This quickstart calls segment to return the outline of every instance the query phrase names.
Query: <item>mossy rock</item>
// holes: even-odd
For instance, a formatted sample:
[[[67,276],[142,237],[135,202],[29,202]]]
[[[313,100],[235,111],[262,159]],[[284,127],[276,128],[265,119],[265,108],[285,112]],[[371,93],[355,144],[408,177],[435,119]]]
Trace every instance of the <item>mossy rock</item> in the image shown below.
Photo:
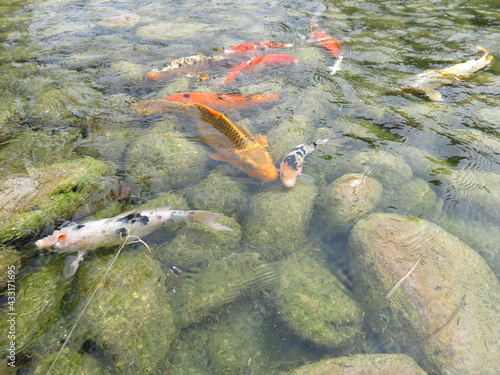
[[[500,226],[500,188],[500,174],[476,170],[450,170],[449,173],[444,173],[438,177],[446,186],[446,190],[450,196],[447,202],[453,204],[453,211],[465,218],[478,221],[489,222]]]
[[[416,216],[426,218],[434,218],[439,216],[442,210],[443,202],[427,182],[421,179],[411,179],[396,189],[386,189],[381,206],[383,206],[385,211],[393,212],[404,215]]]
[[[360,173],[365,174],[376,179],[386,187],[397,187],[409,180],[413,177],[413,173],[411,169],[401,157],[379,150],[371,150],[357,153],[349,158],[346,157],[339,159],[335,172],[335,178],[346,173]]]
[[[71,375],[88,374],[105,375],[113,373],[108,368],[104,367],[100,361],[87,354],[78,352],[71,348],[65,347],[61,353],[53,353],[46,355],[40,360],[34,364],[29,374],[39,375],[51,373],[56,374],[64,374]]]
[[[45,344],[43,338],[46,333],[50,331],[56,323],[60,315],[59,308],[65,289],[65,284],[62,280],[62,263],[58,260],[54,260],[48,264],[21,276],[16,274],[15,287],[15,304],[6,306],[6,312],[17,313],[14,317],[16,326],[15,334],[16,340],[16,350],[17,356],[21,357],[21,353],[28,354],[34,349]],[[5,317],[0,323],[0,332],[6,337],[2,337],[2,343],[8,343],[7,336],[10,326],[10,324]]]
[[[13,272],[18,273],[21,265],[21,253],[13,248],[0,245],[0,293],[7,286],[8,282],[14,280]]]
[[[232,215],[241,216],[247,207],[248,201],[247,189],[245,183],[241,180],[236,179],[227,173],[229,167],[224,165],[216,168],[205,178],[197,184],[183,190],[183,193],[190,203],[191,207],[201,210],[213,211],[227,215]]]
[[[30,170],[28,176],[13,176],[3,181],[0,185],[2,208],[0,212],[2,219],[0,223],[0,242],[27,237],[41,230],[46,225],[58,218],[71,218],[79,212],[89,213],[99,207],[108,196],[110,189],[110,183],[103,178],[113,172],[110,167],[106,164],[91,158],[82,158],[56,164],[36,170]]]
[[[205,266],[197,273],[191,273],[187,275],[172,297],[172,303],[175,313],[176,323],[179,328],[186,327],[194,323],[198,323],[218,310],[222,307],[244,295],[256,293],[263,289],[276,285],[279,269],[278,263],[265,263],[258,253],[235,253],[222,259],[211,262]]]
[[[88,306],[74,335],[93,339],[114,362],[119,373],[162,373],[166,371],[166,357],[176,333],[173,321],[173,316],[165,284],[165,276],[158,261],[151,259],[144,248],[125,251],[120,253],[103,283],[99,283],[112,261],[112,255],[93,254],[81,266],[77,275],[79,284],[78,291],[81,296],[80,310],[85,305],[97,287],[97,292]]]
[[[162,124],[158,124],[136,140],[131,146],[127,155],[129,168],[130,178],[140,191],[153,192],[166,191],[200,181],[204,175],[207,158],[207,153],[201,144],[190,141],[180,133],[165,129]]]
[[[230,217],[222,216],[217,222],[232,229],[234,231],[219,231],[201,224],[193,223],[178,229],[174,238],[169,242],[155,249],[154,252],[155,257],[163,263],[169,264],[183,270],[222,258],[232,253],[240,250],[240,245],[242,234],[241,227],[235,219]]]
[[[306,233],[313,211],[313,206],[317,193],[317,189],[313,184],[301,183],[291,189],[287,189],[281,186],[276,186],[265,191],[260,192],[254,195],[243,224],[244,232],[244,248],[259,252],[269,259],[278,259],[294,252],[306,239]]]
[[[497,331],[500,326],[500,283],[491,270],[477,253],[464,243],[438,226],[422,219],[392,214],[375,214],[357,223],[351,232],[348,249],[352,256],[357,276],[355,292],[357,301],[361,305],[372,328],[386,343],[399,345],[403,351],[411,354],[429,373],[450,374],[495,374],[500,360],[500,342]]]
[[[426,375],[427,373],[418,366],[412,358],[404,354],[359,354],[348,357],[340,357],[327,359],[314,363],[303,366],[289,373],[289,375],[384,375]]]
[[[322,223],[321,227],[323,234],[334,237],[347,233],[357,221],[367,216],[376,209],[382,199],[383,191],[383,187],[376,179],[357,173],[351,173],[340,177],[330,184],[322,194],[320,195],[316,204],[319,219]]]
[[[295,334],[310,344],[331,348],[344,348],[360,342],[362,338],[363,313],[347,293],[345,288],[341,283],[326,267],[324,263],[314,258],[309,253],[303,253],[290,256],[280,264],[279,286],[273,292],[278,311],[281,317]]]

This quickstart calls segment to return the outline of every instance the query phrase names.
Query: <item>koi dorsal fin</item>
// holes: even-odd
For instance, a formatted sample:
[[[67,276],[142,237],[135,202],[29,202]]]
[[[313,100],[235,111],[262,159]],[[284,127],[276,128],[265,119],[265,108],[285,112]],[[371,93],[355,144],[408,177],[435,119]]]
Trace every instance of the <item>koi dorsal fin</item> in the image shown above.
[[[200,119],[205,122],[210,124],[219,132],[226,136],[232,143],[235,149],[243,150],[256,145],[256,143],[252,136],[241,126],[232,122],[225,115],[206,106],[198,103],[193,103],[197,108],[200,114]]]

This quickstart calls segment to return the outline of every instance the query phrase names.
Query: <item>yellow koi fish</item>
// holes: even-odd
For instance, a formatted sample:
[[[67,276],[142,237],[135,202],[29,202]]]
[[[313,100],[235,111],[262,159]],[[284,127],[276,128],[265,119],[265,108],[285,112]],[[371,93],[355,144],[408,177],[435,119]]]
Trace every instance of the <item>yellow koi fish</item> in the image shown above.
[[[198,103],[179,102],[163,100],[153,100],[134,103],[132,105],[135,112],[145,115],[156,113],[173,113],[188,114],[198,120],[198,129],[202,136],[203,141],[209,146],[215,149],[217,153],[210,153],[209,157],[215,160],[227,162],[246,173],[250,177],[260,178],[264,181],[270,181],[278,178],[278,173],[272,159],[266,148],[268,146],[266,137],[262,134],[254,139],[244,128],[228,119],[225,115],[206,106]]]
[[[412,92],[425,93],[431,100],[442,101],[442,94],[435,89],[441,86],[454,83],[460,80],[468,78],[472,74],[490,64],[494,57],[490,55],[488,50],[480,46],[476,46],[476,53],[481,56],[479,59],[475,59],[460,63],[444,69],[429,69],[413,77],[406,81],[403,91]]]

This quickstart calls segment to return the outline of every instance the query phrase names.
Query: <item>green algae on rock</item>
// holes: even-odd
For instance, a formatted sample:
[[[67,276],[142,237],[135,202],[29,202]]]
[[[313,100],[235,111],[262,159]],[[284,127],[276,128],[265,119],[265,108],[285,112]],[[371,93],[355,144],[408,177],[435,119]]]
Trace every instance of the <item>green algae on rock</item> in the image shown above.
[[[220,165],[210,172],[210,174],[196,185],[187,188],[182,191],[190,203],[191,206],[201,210],[207,210],[229,215],[234,215],[241,216],[247,207],[248,196],[245,183],[234,178],[228,175],[229,166],[224,165]]]
[[[199,322],[225,305],[248,293],[255,293],[265,288],[271,287],[276,284],[279,273],[279,263],[265,263],[257,253],[234,253],[222,259],[211,262],[207,265],[197,274],[190,273],[190,277],[184,279],[182,284],[176,290],[172,297],[172,303],[175,313],[176,324],[179,329]]]
[[[23,238],[32,235],[54,220],[61,218],[69,218],[81,211],[91,212],[106,199],[110,189],[105,178],[113,172],[110,167],[106,164],[91,158],[81,158],[51,165],[43,168],[29,170],[28,176],[16,176],[10,177],[0,183],[0,200],[2,208],[0,212],[2,219],[0,223],[0,242]]]
[[[329,236],[333,237],[347,233],[357,221],[369,215],[378,205],[382,199],[383,187],[376,179],[357,173],[351,173],[340,177],[330,184],[320,196],[316,204],[319,218],[323,225],[321,227],[322,232]]]
[[[205,171],[205,166],[207,159],[207,153],[201,144],[189,140],[182,134],[166,129],[162,124],[158,124],[136,140],[131,146],[127,155],[131,179],[136,186],[142,190],[149,191],[167,191],[191,183],[197,182],[201,180]]]
[[[44,356],[37,362],[33,365],[33,369],[29,374],[38,375],[53,373],[71,375],[84,374],[107,375],[112,373],[110,369],[103,367],[101,362],[97,359],[85,353],[81,353],[71,348],[65,347],[60,354],[60,355],[56,352]],[[48,372],[50,368],[52,372]]]
[[[289,375],[384,375],[426,375],[427,373],[418,366],[412,358],[404,354],[359,354],[348,357],[340,357],[327,359],[314,363],[303,366],[289,373]]]
[[[298,184],[292,189],[286,189],[280,186],[255,194],[252,198],[248,212],[243,220],[244,236],[243,248],[259,252],[269,259],[278,259],[294,252],[306,239],[306,233],[313,210],[313,206],[317,193],[317,188],[312,184]]]
[[[9,281],[15,285],[15,279],[21,265],[21,252],[14,249],[16,248],[0,245],[0,292],[6,287]]]
[[[385,342],[400,345],[403,351],[415,357],[427,372],[449,375],[465,373],[473,375],[492,375],[497,373],[497,365],[500,360],[500,341],[498,337],[500,318],[498,311],[500,304],[500,284],[491,270],[477,253],[464,243],[438,226],[422,219],[392,214],[374,214],[358,223],[351,232],[348,247],[357,270],[356,299],[363,307],[368,321],[373,329]]]
[[[427,218],[433,218],[438,217],[442,210],[443,202],[427,182],[421,179],[414,178],[404,183],[396,189],[388,189],[384,194],[381,206],[387,211],[391,210],[399,214]]]
[[[344,348],[359,342],[362,338],[363,313],[347,293],[345,288],[341,283],[326,267],[322,262],[313,258],[307,253],[293,254],[280,264],[280,270],[279,285],[273,292],[279,314],[286,324],[295,334],[310,344],[332,348]]]
[[[401,157],[389,153],[385,151],[377,150],[371,150],[369,151],[356,153],[350,158],[345,157],[339,160],[333,174],[337,177],[346,173],[363,173],[377,179],[386,187],[396,187],[411,179],[414,173]]]
[[[78,273],[79,291],[84,297],[79,298],[81,309],[98,286],[97,292],[85,311],[75,333],[91,338],[108,354],[114,363],[118,372],[129,374],[166,373],[166,357],[176,333],[173,321],[173,316],[165,284],[165,275],[158,261],[151,259],[144,248],[120,253],[103,283],[98,285],[106,270],[111,264],[112,256],[91,256],[83,264]]]
[[[21,354],[28,354],[34,349],[45,344],[44,339],[44,334],[50,331],[55,324],[60,314],[59,310],[61,299],[64,293],[65,285],[61,281],[62,271],[61,273],[62,266],[60,260],[54,260],[51,263],[16,278],[16,298],[14,307],[16,327],[15,331],[17,356],[21,358]],[[11,341],[7,339],[7,333],[9,332],[7,318],[0,321],[0,332],[6,337],[2,337],[2,350],[6,351],[5,346]]]
[[[239,250],[239,246],[242,235],[242,229],[236,220],[230,217],[220,216],[219,223],[232,229],[234,231],[219,231],[200,224],[194,223],[179,231],[171,241],[162,245],[154,250],[155,258],[164,263],[173,265],[183,271],[191,267],[196,266],[219,259]]]

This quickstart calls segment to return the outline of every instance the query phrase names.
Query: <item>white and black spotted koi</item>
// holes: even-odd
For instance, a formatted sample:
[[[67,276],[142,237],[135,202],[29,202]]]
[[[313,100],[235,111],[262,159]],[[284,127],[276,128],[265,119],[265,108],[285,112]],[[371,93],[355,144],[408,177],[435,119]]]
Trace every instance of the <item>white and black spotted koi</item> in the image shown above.
[[[301,175],[305,156],[316,150],[317,146],[329,144],[335,140],[339,139],[339,137],[333,137],[335,138],[330,138],[313,141],[301,144],[293,148],[285,157],[280,164],[279,170],[280,178],[284,186],[289,188],[293,187],[296,183],[297,178]]]
[[[173,223],[200,223],[221,231],[231,231],[233,230],[216,222],[220,218],[219,214],[213,212],[196,210],[190,211],[170,210],[168,206],[146,210],[126,212],[115,217],[91,221],[80,224],[74,224],[55,231],[53,234],[39,240],[34,244],[40,249],[48,249],[55,252],[75,252],[79,254],[65,266],[65,277],[70,277],[75,273],[83,258],[90,251],[102,247],[116,246],[123,243],[127,236],[131,236],[130,242],[136,241],[138,237],[143,237],[148,235],[163,226]]]

